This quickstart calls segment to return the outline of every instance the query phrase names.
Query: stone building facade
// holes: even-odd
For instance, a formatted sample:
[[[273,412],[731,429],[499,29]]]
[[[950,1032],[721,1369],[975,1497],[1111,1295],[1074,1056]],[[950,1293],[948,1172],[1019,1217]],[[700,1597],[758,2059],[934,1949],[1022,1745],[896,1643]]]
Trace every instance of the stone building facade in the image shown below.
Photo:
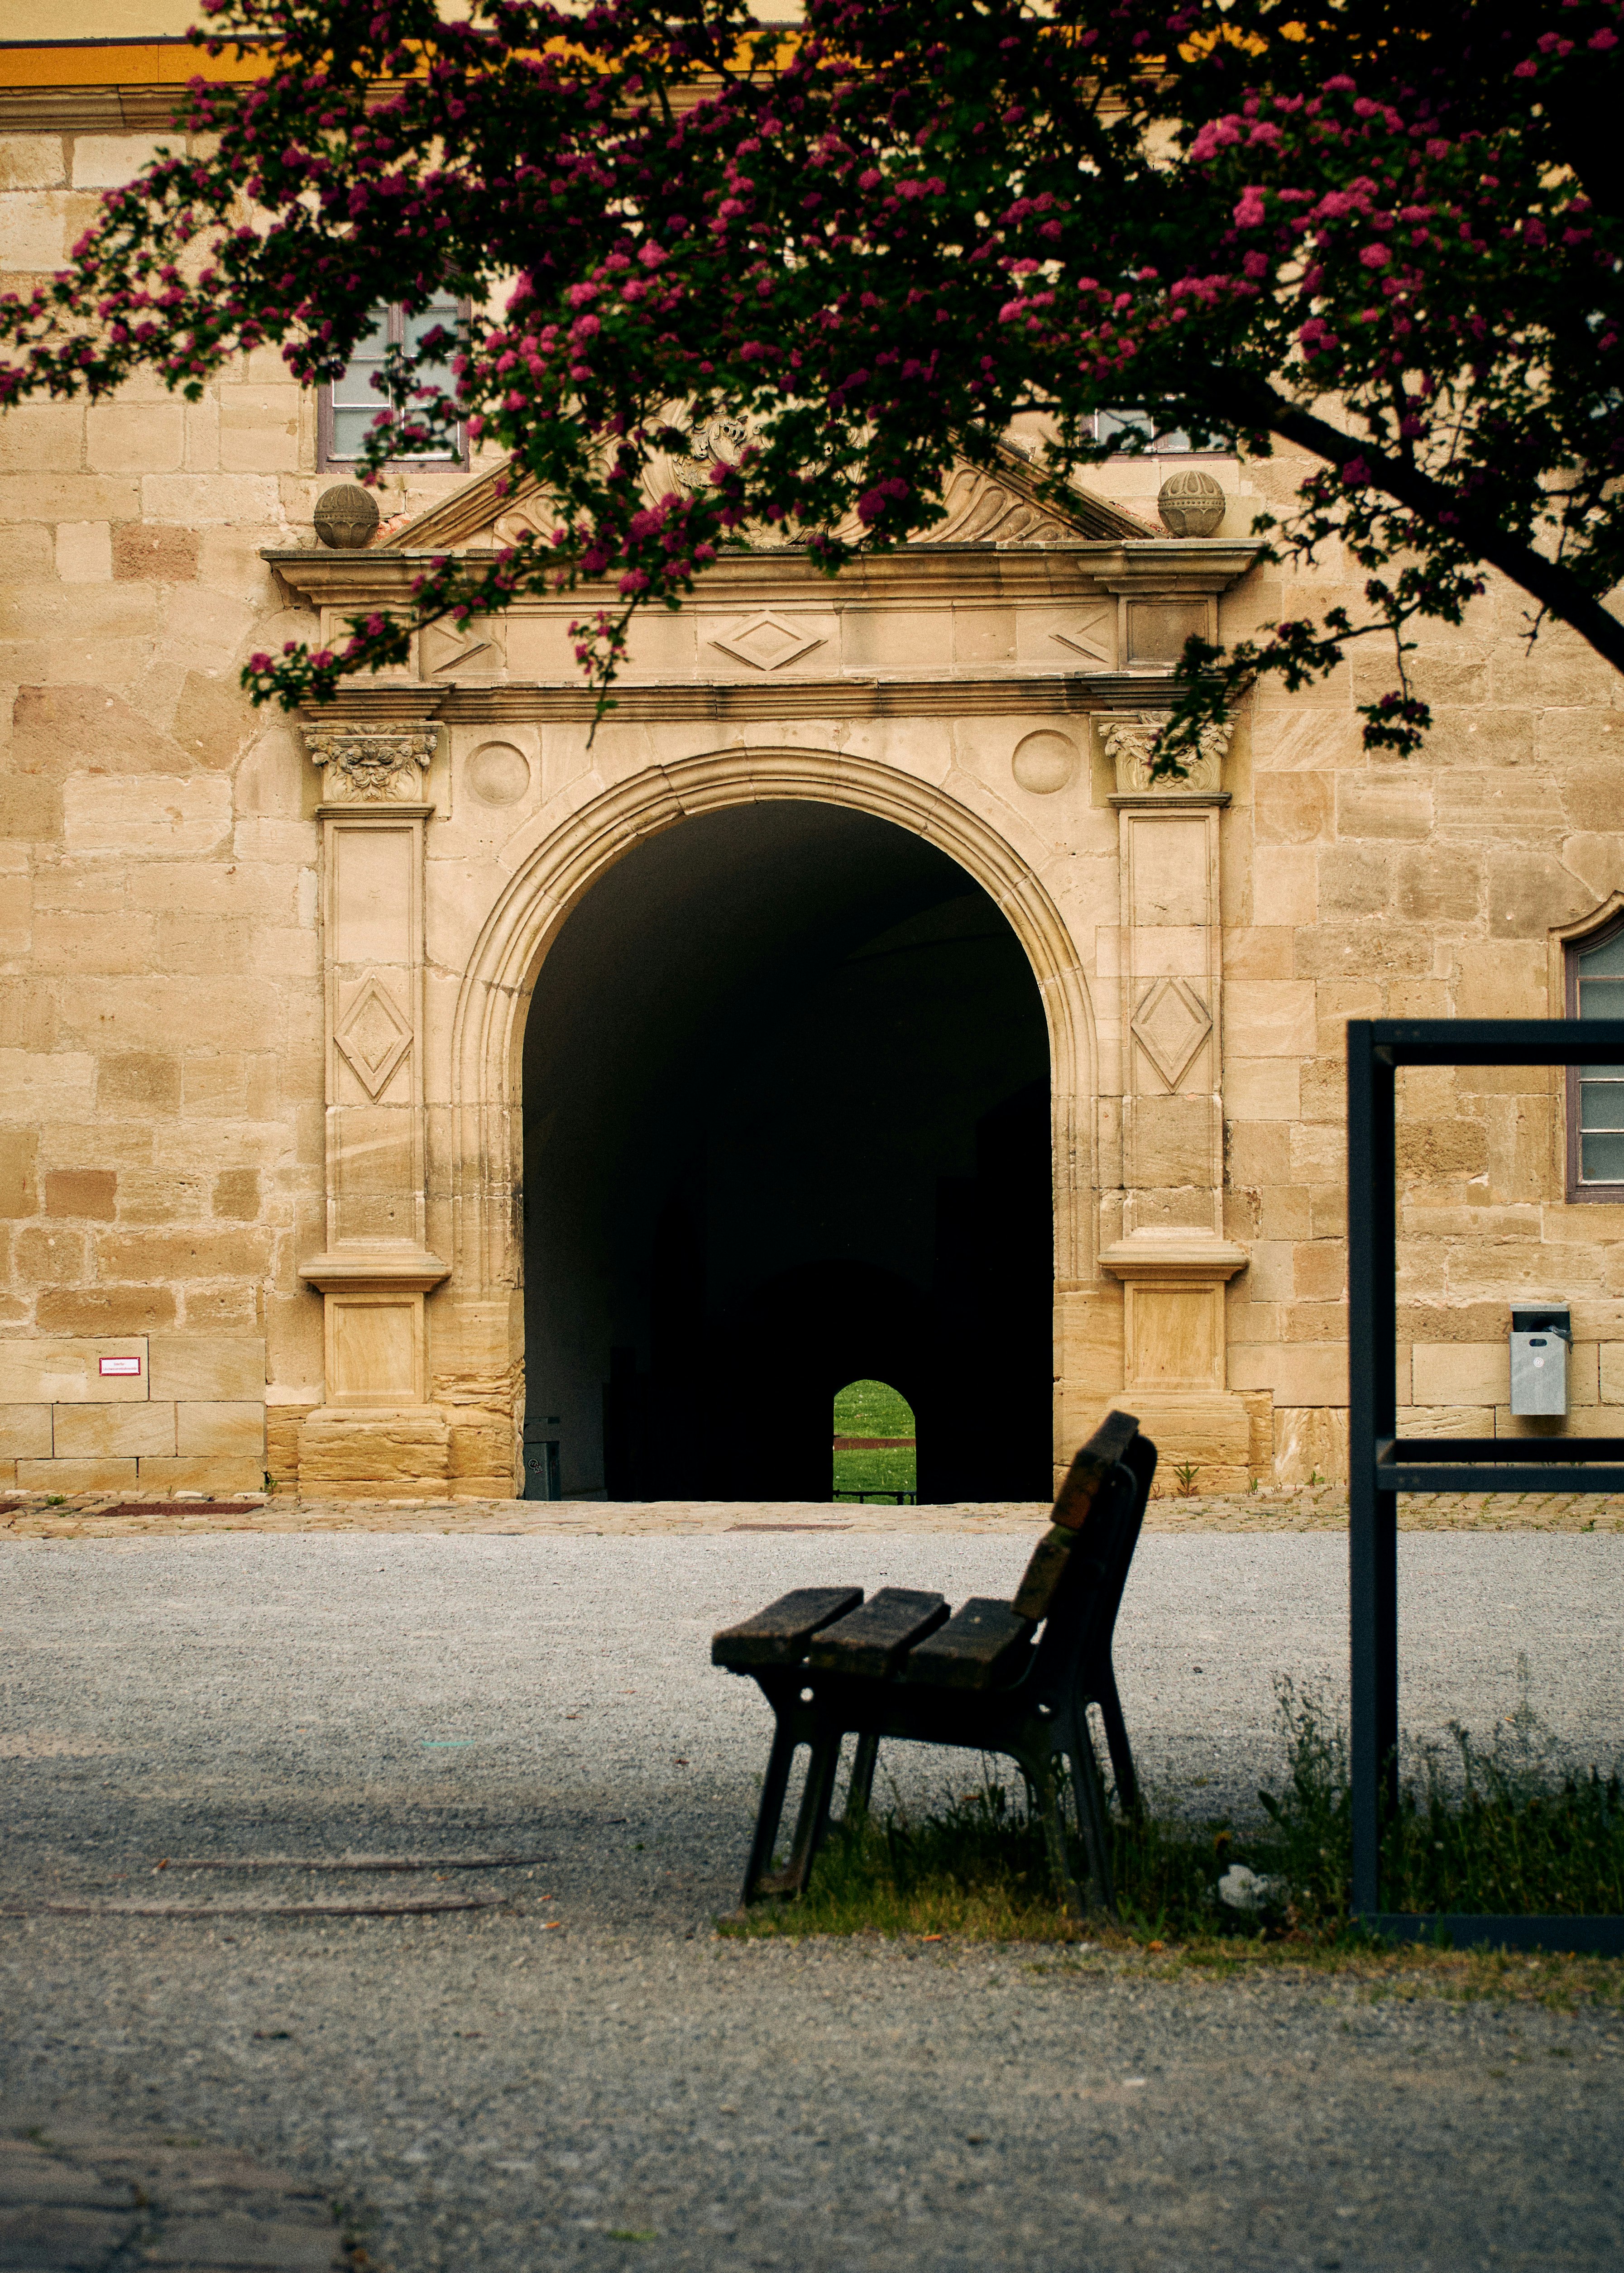
[[[1255,563],[1252,514],[1293,485],[1292,461],[1203,461],[1228,499],[1217,533],[1175,538],[1155,516],[1164,462],[1114,461],[1066,516],[1041,506],[1019,446],[993,474],[960,470],[933,539],[824,581],[792,550],[754,549],[722,560],[691,605],[642,626],[615,713],[593,733],[560,603],[417,640],[411,663],[304,721],[252,711],[237,682],[248,654],[402,598],[422,556],[493,544],[538,501],[498,492],[494,465],[399,468],[374,541],[341,551],[317,538],[319,404],[261,352],[189,406],[144,383],[104,406],[31,405],[0,421],[4,752],[0,779],[0,1485],[26,1489],[250,1490],[266,1475],[320,1493],[485,1497],[520,1487],[528,1342],[553,1292],[524,1279],[525,1129],[554,1102],[524,1089],[531,994],[568,924],[622,860],[708,816],[809,805],[886,823],[945,857],[1013,932],[1041,1001],[1049,1060],[1055,1457],[1121,1402],[1209,1489],[1346,1472],[1343,1023],[1365,1015],[1565,1016],[1571,958],[1624,909],[1617,679],[1560,628],[1527,642],[1521,596],[1496,586],[1461,631],[1425,630],[1415,674],[1438,719],[1422,758],[1388,762],[1363,752],[1353,703],[1389,679],[1390,658],[1361,655],[1310,694],[1256,694],[1180,786],[1151,787],[1143,760],[1172,662],[1191,629],[1235,635],[1342,596],[1338,563],[1288,581]],[[1513,1432],[1506,1340],[1514,1297],[1572,1303],[1572,1429],[1624,1432],[1624,1192],[1571,1198],[1561,1077],[1465,1070],[1407,1076],[1400,1133],[1402,1429]],[[158,139],[168,64],[135,48],[18,63],[0,104],[0,260],[9,289],[60,263],[103,186],[126,179]],[[601,1457],[568,1449],[564,1489],[613,1489]]]

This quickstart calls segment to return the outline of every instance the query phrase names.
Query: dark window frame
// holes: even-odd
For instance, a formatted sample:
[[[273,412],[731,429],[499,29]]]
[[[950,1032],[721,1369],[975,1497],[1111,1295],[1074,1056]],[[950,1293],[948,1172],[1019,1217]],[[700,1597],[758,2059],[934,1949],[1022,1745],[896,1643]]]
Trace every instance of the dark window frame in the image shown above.
[[[1624,1204],[1624,1180],[1606,1182],[1581,1181],[1582,1066],[1575,1061],[1565,1069],[1566,1107],[1566,1198],[1571,1204]],[[1578,1021],[1581,958],[1624,934],[1624,910],[1616,910],[1591,931],[1563,941],[1564,1016]]]
[[[332,383],[322,382],[318,392],[317,471],[321,472],[352,472],[360,461],[357,456],[335,455],[333,447],[335,429]],[[470,439],[465,421],[458,421],[456,454],[441,456],[414,452],[384,461],[385,467],[444,467],[466,472],[470,467]],[[400,344],[404,335],[405,311],[402,303],[390,303],[386,311],[386,344]],[[471,303],[459,300],[456,304],[456,321],[465,322],[471,312]],[[378,396],[378,409],[385,408],[384,397]]]

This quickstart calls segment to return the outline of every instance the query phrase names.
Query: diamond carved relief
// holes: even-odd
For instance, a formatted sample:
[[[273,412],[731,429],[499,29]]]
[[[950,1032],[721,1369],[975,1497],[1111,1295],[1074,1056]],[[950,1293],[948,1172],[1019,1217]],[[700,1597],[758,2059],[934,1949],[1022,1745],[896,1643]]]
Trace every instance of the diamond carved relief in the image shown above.
[[[1109,664],[1113,661],[1115,651],[1115,610],[1101,607],[1086,613],[1069,629],[1056,629],[1050,635],[1053,641],[1064,646],[1090,661]]]
[[[769,671],[782,668],[826,642],[822,636],[808,636],[792,623],[771,610],[763,610],[734,631],[710,638],[710,645],[761,671]]]
[[[1131,1023],[1131,1031],[1168,1088],[1176,1091],[1213,1029],[1212,1016],[1202,997],[1183,979],[1163,978],[1154,981],[1143,994]]]
[[[412,1029],[391,997],[374,975],[369,975],[335,1031],[335,1044],[372,1099],[377,1101],[411,1046]]]
[[[470,618],[461,626],[444,622],[425,626],[420,641],[420,664],[423,679],[500,675],[505,668],[505,626],[491,618]]]

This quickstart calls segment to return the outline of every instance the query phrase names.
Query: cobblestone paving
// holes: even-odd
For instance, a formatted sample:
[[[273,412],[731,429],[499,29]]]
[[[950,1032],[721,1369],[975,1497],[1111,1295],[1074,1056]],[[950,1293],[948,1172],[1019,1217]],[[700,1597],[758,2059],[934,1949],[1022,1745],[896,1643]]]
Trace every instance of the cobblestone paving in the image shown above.
[[[901,1508],[890,1504],[763,1503],[376,1499],[339,1503],[257,1495],[196,1512],[136,1513],[111,1495],[81,1495],[62,1499],[21,1495],[0,1499],[0,1537],[47,1539],[228,1533],[276,1534],[322,1533],[597,1536],[840,1530],[883,1534],[1004,1534],[1046,1521],[1048,1503],[982,1503]],[[1572,1532],[1624,1530],[1624,1496],[1576,1493],[1410,1495],[1400,1499],[1399,1527],[1405,1531]],[[1337,1531],[1347,1528],[1349,1498],[1342,1489],[1303,1489],[1282,1492],[1158,1497],[1150,1504],[1146,1527],[1154,1534]]]
[[[187,2273],[324,2273],[356,2263],[323,2192],[310,2182],[259,2166],[239,2153],[207,2147],[199,2140],[94,2120],[59,2106],[26,2106],[0,2100],[0,2266],[26,2273],[107,2273],[133,2266],[187,2269]]]

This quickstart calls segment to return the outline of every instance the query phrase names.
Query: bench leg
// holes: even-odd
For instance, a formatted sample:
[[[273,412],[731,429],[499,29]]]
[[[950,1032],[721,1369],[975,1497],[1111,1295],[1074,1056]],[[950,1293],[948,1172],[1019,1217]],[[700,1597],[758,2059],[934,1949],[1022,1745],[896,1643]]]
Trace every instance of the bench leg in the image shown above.
[[[1109,1832],[1101,1781],[1086,1714],[1079,1716],[1068,1733],[1066,1746],[1087,1869],[1089,1911],[1115,1916],[1114,1890],[1109,1854]]]
[[[1137,1774],[1112,1667],[1105,1666],[1098,1685],[1098,1700],[1103,1722],[1118,1803],[1124,1813],[1138,1814],[1140,1802]]]
[[[847,1792],[846,1822],[853,1826],[869,1811],[880,1740],[877,1735],[864,1733],[858,1737]]]
[[[1080,1918],[1086,1915],[1081,1893],[1071,1872],[1059,1803],[1058,1786],[1052,1760],[1020,1764],[1041,1817],[1052,1879],[1064,1909],[1070,1917]]]
[[[801,1895],[805,1890],[814,1861],[826,1834],[841,1747],[841,1732],[821,1732],[812,1744],[791,1858],[786,1869],[773,1881],[774,1890]]]
[[[777,1719],[741,1897],[741,1907],[748,1907],[765,1888],[762,1883],[771,1864],[796,1741],[791,1715],[781,1713]]]

